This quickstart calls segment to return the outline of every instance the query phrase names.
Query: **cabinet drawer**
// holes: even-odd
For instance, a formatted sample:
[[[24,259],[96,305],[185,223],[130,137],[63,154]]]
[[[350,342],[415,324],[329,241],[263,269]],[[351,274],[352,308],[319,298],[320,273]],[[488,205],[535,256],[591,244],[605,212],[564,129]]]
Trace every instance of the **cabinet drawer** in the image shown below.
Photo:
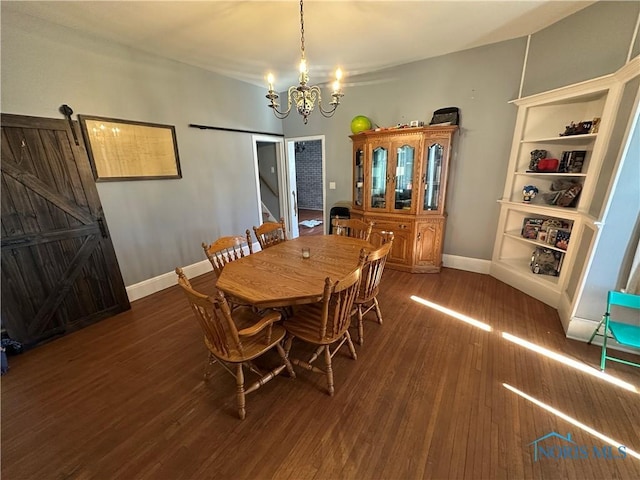
[[[378,220],[374,218],[367,218],[368,221],[372,221],[374,224],[373,229],[380,231],[391,231],[395,233],[412,231],[414,226],[414,221],[398,221]]]

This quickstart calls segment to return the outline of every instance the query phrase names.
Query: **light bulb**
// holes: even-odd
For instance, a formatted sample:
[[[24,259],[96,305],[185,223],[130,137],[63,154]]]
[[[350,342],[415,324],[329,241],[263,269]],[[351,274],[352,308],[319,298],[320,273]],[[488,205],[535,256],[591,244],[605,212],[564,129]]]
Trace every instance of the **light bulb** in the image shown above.
[[[273,86],[274,78],[273,74],[269,73],[267,77],[268,87],[271,92],[273,90]]]
[[[306,59],[302,58],[300,62],[299,69],[300,73],[307,73],[307,68]]]
[[[342,76],[342,72],[340,68],[339,67],[336,71],[336,79],[337,81],[341,80]]]

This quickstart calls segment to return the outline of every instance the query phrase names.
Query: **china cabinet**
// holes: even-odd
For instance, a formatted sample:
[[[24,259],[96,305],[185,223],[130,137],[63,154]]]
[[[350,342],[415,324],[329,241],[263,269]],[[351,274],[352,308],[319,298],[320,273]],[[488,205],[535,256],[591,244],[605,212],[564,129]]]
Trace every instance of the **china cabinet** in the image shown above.
[[[573,316],[599,235],[619,161],[621,134],[626,128],[629,119],[622,117],[624,88],[638,65],[637,61],[614,74],[512,101],[518,109],[504,191],[500,201],[500,213],[491,264],[491,275],[558,309],[565,328]],[[538,190],[532,200],[522,197],[524,191]]]
[[[431,126],[415,128],[391,129],[364,132],[350,136],[353,143],[353,199],[351,216],[373,222],[373,232],[394,231],[394,244],[387,263],[389,268],[418,273],[435,273],[440,271],[442,260],[442,247],[446,217],[445,206],[447,177],[453,137],[457,126]]]

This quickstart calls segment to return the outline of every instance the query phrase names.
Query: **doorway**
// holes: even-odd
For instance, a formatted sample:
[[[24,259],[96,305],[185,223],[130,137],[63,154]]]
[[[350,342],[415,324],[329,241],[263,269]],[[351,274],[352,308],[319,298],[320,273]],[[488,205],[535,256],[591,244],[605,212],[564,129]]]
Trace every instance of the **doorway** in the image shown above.
[[[282,217],[285,221],[288,237],[295,238],[301,235],[324,234],[327,230],[324,223],[325,201],[325,159],[324,136],[290,138],[285,141],[279,137],[254,135],[253,140],[257,197],[257,225],[267,221],[277,221]]]
[[[325,165],[324,136],[316,136],[312,137],[301,137],[287,139],[287,146],[289,169],[294,171],[290,174],[295,176],[297,191],[298,229],[301,236],[326,234],[326,227],[324,223],[325,201],[324,187],[325,181]]]

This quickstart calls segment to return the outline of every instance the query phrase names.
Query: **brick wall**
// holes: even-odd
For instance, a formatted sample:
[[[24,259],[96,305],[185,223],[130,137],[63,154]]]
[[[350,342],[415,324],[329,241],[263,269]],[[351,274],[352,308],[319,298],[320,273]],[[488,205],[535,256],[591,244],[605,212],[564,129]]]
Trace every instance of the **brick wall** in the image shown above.
[[[298,197],[298,208],[302,209],[319,210],[323,210],[322,173],[322,142],[319,140],[313,141],[297,142],[296,145],[301,152],[296,151],[296,177]],[[299,147],[303,145],[304,149]]]

